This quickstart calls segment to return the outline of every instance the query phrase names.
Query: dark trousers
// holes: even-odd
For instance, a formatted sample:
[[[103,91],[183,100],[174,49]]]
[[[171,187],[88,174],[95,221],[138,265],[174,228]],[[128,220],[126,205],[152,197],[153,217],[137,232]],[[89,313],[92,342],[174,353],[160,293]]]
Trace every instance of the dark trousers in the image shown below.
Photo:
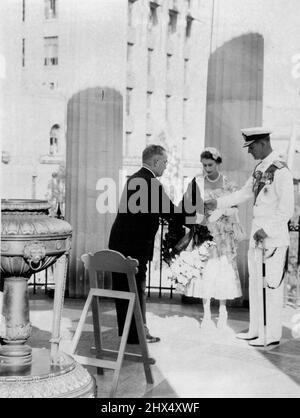
[[[144,324],[146,324],[146,296],[145,292],[146,288],[146,275],[148,259],[142,258],[132,257],[139,261],[138,272],[135,277],[140,305]],[[122,335],[127,311],[128,305],[128,301],[125,300],[115,299],[116,309],[117,313],[118,331],[120,337]],[[129,287],[127,277],[125,274],[119,273],[112,273],[112,286],[113,290],[129,291]],[[134,317],[131,322],[128,338],[128,343],[138,344],[138,336]]]

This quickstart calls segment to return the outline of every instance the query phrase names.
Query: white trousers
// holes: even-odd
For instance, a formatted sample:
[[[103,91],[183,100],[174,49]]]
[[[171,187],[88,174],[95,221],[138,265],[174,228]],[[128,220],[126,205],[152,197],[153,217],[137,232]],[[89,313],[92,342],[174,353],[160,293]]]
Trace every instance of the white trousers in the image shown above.
[[[282,278],[286,256],[287,247],[270,248],[265,251],[265,274],[267,286],[266,289],[266,339],[267,343],[280,340],[282,335],[282,314],[284,286],[283,282],[280,284]],[[249,282],[249,295],[250,317],[249,333],[252,335],[257,335],[260,339],[264,340],[264,315],[263,292],[262,257],[262,248],[250,248],[248,254]]]

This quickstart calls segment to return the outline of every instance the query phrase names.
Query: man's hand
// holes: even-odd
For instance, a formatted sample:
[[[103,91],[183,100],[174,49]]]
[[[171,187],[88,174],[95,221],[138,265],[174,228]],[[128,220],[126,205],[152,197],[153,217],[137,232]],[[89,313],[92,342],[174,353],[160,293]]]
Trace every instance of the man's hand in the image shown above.
[[[215,199],[208,199],[210,200],[206,200],[204,203],[205,212],[212,211],[216,209],[217,207],[217,200]]]
[[[256,244],[260,244],[259,243],[264,241],[264,240],[267,236],[267,235],[263,229],[262,228],[255,232],[254,236],[253,234],[254,241],[255,239]]]

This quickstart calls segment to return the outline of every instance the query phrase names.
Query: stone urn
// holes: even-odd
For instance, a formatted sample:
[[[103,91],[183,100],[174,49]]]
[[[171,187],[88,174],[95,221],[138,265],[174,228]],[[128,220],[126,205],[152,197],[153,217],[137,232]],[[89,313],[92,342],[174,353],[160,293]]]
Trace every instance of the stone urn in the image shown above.
[[[29,303],[27,282],[31,275],[47,268],[53,264],[56,260],[70,249],[72,230],[71,225],[65,221],[48,216],[50,205],[47,201],[37,200],[2,200],[1,210],[2,214],[1,257],[1,281],[3,281],[3,317],[0,334],[5,343],[0,349],[0,363],[9,365],[13,364],[14,366],[30,364],[31,360],[31,348],[26,344],[31,332],[31,325],[29,319]]]
[[[72,228],[68,222],[49,216],[50,203],[46,201],[40,200],[30,200],[13,199],[1,201],[2,224],[1,247],[1,270],[0,289],[3,293],[3,301],[0,307],[1,320],[0,325],[0,335],[2,342],[0,346],[0,397],[94,397],[95,386],[91,377],[82,366],[76,363],[73,358],[59,351],[60,329],[60,323],[62,311],[67,267],[67,256],[71,247]],[[51,350],[33,349],[27,344],[31,331],[29,307],[28,280],[32,274],[39,272],[49,267],[57,261],[57,273],[54,299],[51,344]]]

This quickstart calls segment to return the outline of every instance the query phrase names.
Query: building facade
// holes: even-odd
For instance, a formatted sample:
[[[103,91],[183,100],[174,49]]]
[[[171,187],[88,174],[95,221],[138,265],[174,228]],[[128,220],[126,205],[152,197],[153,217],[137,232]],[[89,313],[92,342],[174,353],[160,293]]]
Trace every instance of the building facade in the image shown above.
[[[197,0],[170,0],[166,1],[130,0],[89,0],[83,4],[78,0],[14,0],[1,3],[3,20],[2,25],[2,55],[5,68],[2,80],[2,106],[3,120],[1,132],[2,142],[2,197],[50,198],[52,174],[60,176],[60,166],[66,162],[67,103],[73,94],[85,88],[100,85],[115,87],[122,92],[124,111],[123,161],[125,170],[129,173],[139,167],[142,149],[149,143],[163,143],[169,148],[173,167],[177,165],[179,178],[191,176],[199,169],[199,157],[195,150],[199,153],[204,144],[207,70],[210,29],[210,3]]]
[[[285,157],[289,157],[297,178],[300,169],[295,166],[295,149],[299,151],[300,77],[300,37],[298,27],[300,8],[298,0],[244,0],[97,0],[2,0],[0,4],[1,34],[0,50],[1,124],[0,130],[2,151],[1,178],[1,195],[5,198],[47,198],[52,202],[54,214],[59,206],[74,228],[72,261],[73,295],[85,294],[85,280],[82,276],[80,254],[105,248],[114,213],[99,213],[97,203],[102,186],[98,179],[111,178],[116,182],[116,196],[126,177],[140,166],[142,149],[151,142],[165,145],[169,153],[169,165],[162,180],[174,201],[179,198],[187,180],[200,171],[199,156],[204,146],[216,146],[223,154],[223,169],[240,187],[250,174],[254,164],[241,147],[240,129],[252,125],[269,125],[273,131],[273,144]],[[247,291],[246,240],[240,247],[239,263],[245,296]],[[251,204],[240,207],[241,219],[248,232],[251,219]]]
[[[128,2],[127,68],[124,155],[124,162],[129,172],[134,170],[139,163],[142,150],[148,143],[164,143],[169,150],[170,169],[166,176],[171,174],[174,182],[174,167],[179,179],[193,176],[199,169],[199,156],[204,145],[206,98],[207,68],[209,53],[210,27],[211,12],[210,3],[196,0],[178,0],[158,1],[138,0]]]
[[[243,185],[257,163],[247,154],[247,150],[241,147],[242,139],[239,129],[252,126],[268,126],[272,131],[272,146],[288,160],[295,177],[299,176],[296,149],[300,150],[300,97],[299,50],[300,34],[297,23],[300,15],[300,3],[294,0],[285,3],[281,0],[247,0],[241,2],[237,0],[215,0],[211,3],[213,8],[212,25],[211,48],[208,67],[206,121],[205,142],[220,149],[223,156],[222,170],[239,186]],[[239,245],[239,267],[242,279],[243,294],[247,297],[247,261],[248,239]],[[249,237],[252,216],[252,201],[240,206],[239,210],[241,222],[245,226]]]
[[[124,41],[126,34],[126,24],[124,20],[126,9],[123,1],[91,0],[85,3],[75,0],[14,0],[1,2],[2,29],[1,36],[1,53],[5,67],[2,80],[2,124],[1,133],[4,162],[2,166],[2,196],[8,198],[51,198],[51,184],[57,173],[61,172],[60,165],[65,166],[66,156],[67,108],[68,101],[73,94],[86,88],[101,85],[115,88],[121,92],[125,85],[125,75],[118,69],[124,67],[126,56]],[[110,25],[113,18],[117,26]]]
[[[107,246],[107,240],[114,213],[98,213],[97,204],[103,178],[112,178],[120,189],[125,178],[140,166],[142,149],[150,143],[159,143],[168,148],[170,165],[163,181],[174,199],[181,193],[185,178],[193,176],[199,169],[199,156],[204,144],[207,65],[209,50],[209,4],[196,0],[187,1],[111,0],[11,0],[1,2],[1,50],[2,74],[1,85],[3,93],[1,107],[2,176],[1,193],[3,198],[34,198],[51,200],[54,215],[59,208],[74,227],[71,269],[74,278],[71,294],[81,295],[86,292],[81,266],[80,255],[85,252],[98,250]],[[170,178],[177,187],[170,188]]]

